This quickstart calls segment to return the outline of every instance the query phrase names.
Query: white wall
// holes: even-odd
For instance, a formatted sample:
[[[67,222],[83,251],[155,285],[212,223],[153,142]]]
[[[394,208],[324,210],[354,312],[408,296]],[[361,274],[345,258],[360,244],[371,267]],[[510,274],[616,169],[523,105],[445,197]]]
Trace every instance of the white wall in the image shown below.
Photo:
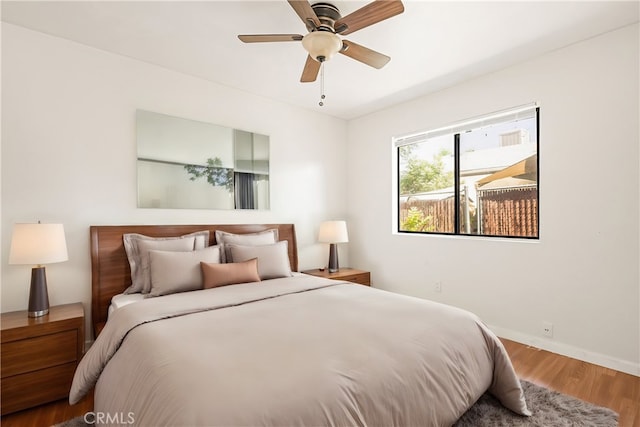
[[[502,336],[589,361],[640,375],[639,246],[639,37],[638,24],[554,52],[522,64],[450,88],[349,122],[348,216],[351,240],[349,247],[352,266],[372,270],[372,283],[380,288],[440,301],[472,310]],[[392,183],[393,179],[391,137],[428,129],[534,101],[540,105],[540,238],[539,242],[478,238],[393,235],[392,230]],[[542,338],[542,321],[554,323],[554,339]],[[443,281],[441,294],[434,291],[435,281]]]
[[[0,298],[2,312],[26,308],[30,267],[7,265],[11,228],[14,222],[39,220],[65,223],[70,261],[47,266],[51,304],[82,301],[89,313],[90,293],[89,226],[95,224],[156,223],[237,223],[294,222],[297,228],[301,270],[326,263],[326,246],[314,243],[319,221],[347,216],[351,243],[340,246],[341,264],[371,270],[374,286],[465,307],[476,312],[502,336],[633,373],[640,374],[639,285],[639,216],[638,25],[563,49],[537,59],[353,121],[349,123],[247,94],[233,89],[18,27],[2,22],[2,240]],[[392,235],[392,188],[391,137],[417,130],[422,130],[537,100],[541,108],[540,189],[541,238],[539,242]],[[271,138],[271,211],[156,210],[136,208],[135,112],[137,108],[268,134]],[[554,322],[554,340],[542,339],[541,321]],[[433,292],[434,281],[443,281],[442,293]],[[341,155],[348,139],[348,157]]]
[[[325,265],[328,254],[327,245],[316,244],[317,227],[321,221],[344,216],[346,212],[345,160],[346,125],[344,121],[272,101],[199,79],[2,22],[2,257],[1,312],[26,309],[31,267],[7,265],[12,226],[16,222],[61,222],[65,226],[69,255],[69,262],[46,266],[51,305],[80,301],[84,302],[86,313],[90,313],[90,276],[89,225],[144,223],[292,223],[296,225],[299,248],[300,270]],[[137,108],[269,135],[271,144],[271,210],[263,211],[167,210],[136,208],[136,163],[135,112]]]

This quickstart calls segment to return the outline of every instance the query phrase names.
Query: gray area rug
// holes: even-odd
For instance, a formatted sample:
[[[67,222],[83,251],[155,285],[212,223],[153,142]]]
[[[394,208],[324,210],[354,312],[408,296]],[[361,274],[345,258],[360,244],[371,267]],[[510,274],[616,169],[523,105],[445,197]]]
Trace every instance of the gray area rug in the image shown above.
[[[618,426],[618,414],[607,408],[596,406],[592,404],[575,398],[525,381],[521,381],[529,410],[533,413],[531,417],[520,416],[503,407],[492,395],[485,394],[457,421],[454,427],[492,427],[496,426],[513,427],[613,427]]]
[[[54,426],[51,427],[80,427],[95,426],[95,424],[89,424],[85,423],[84,418],[81,416],[54,425]]]
[[[453,427],[565,427],[613,427],[618,426],[618,415],[612,410],[594,405],[525,381],[521,381],[529,408],[533,414],[531,417],[520,416],[503,407],[498,400],[487,394],[483,395],[456,423]],[[89,425],[84,422],[83,417],[78,417],[56,425],[53,427],[85,427]]]

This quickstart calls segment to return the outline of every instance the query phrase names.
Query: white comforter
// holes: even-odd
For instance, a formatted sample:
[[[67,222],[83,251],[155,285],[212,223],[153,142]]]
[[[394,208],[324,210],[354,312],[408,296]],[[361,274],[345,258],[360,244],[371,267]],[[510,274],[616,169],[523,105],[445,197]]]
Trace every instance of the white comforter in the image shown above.
[[[450,426],[488,389],[508,408],[519,414],[529,415],[517,376],[501,343],[474,314],[453,307],[344,282],[336,282],[305,275],[292,277],[152,298],[117,310],[79,365],[71,388],[70,403],[76,403],[95,385],[95,412],[110,415],[110,420],[134,420],[138,426],[180,425],[187,426],[359,426]]]

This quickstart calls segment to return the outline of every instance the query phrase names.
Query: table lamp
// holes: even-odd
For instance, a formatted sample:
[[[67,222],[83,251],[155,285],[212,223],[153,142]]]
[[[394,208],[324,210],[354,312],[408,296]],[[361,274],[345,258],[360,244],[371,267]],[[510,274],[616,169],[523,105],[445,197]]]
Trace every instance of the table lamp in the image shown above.
[[[330,273],[339,272],[339,263],[338,258],[337,243],[348,242],[348,235],[346,223],[345,221],[326,221],[321,223],[318,237],[318,241],[324,243],[330,243],[330,248],[328,269]]]
[[[63,224],[38,224],[28,223],[14,224],[9,260],[9,264],[28,264],[35,265],[32,269],[29,299],[28,312],[28,317],[39,317],[49,313],[49,304],[45,268],[43,264],[55,263],[68,260]]]

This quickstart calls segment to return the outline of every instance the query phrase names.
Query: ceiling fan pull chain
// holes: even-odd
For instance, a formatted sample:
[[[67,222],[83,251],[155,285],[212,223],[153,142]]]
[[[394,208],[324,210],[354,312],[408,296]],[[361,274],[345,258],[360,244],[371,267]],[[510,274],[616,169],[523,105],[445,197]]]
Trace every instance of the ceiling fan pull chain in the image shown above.
[[[324,104],[325,95],[324,92],[324,62],[321,62],[320,75],[321,90],[320,91],[321,93],[319,105],[321,108]]]

